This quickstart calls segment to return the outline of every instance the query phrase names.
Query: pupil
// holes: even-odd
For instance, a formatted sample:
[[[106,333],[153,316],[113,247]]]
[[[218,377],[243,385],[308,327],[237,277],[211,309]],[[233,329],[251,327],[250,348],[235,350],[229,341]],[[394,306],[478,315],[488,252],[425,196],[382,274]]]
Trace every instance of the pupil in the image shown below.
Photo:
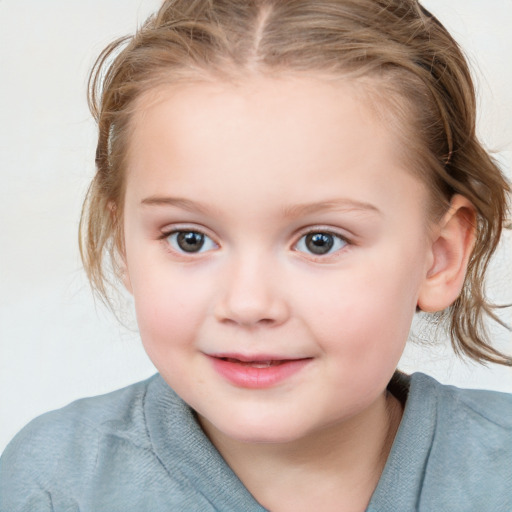
[[[200,233],[196,232],[180,232],[177,237],[177,242],[179,246],[183,251],[188,252],[196,252],[200,250],[204,244],[204,235]]]
[[[329,234],[325,233],[314,233],[306,236],[305,242],[307,247],[312,253],[322,255],[328,253],[334,244],[333,236]]]

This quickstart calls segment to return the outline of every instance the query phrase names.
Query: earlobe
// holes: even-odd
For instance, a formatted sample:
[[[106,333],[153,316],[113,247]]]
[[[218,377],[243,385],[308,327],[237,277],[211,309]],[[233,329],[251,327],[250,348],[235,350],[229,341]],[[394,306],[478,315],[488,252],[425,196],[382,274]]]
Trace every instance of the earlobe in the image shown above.
[[[441,311],[447,308],[456,300],[460,293],[463,285],[468,263],[474,246],[476,226],[476,215],[474,207],[469,200],[460,195],[454,195],[451,201],[450,208],[438,225],[436,234],[431,246],[432,264],[428,270],[418,296],[418,306],[422,311],[431,312]]]

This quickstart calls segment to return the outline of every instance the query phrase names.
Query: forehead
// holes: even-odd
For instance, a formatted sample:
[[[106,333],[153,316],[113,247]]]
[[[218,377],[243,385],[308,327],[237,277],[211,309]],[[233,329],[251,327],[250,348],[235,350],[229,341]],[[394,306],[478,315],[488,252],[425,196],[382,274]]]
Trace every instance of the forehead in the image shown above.
[[[237,82],[209,81],[160,86],[146,92],[137,100],[132,118],[132,128],[136,135],[132,140],[131,146],[137,146],[137,137],[155,123],[165,124],[168,132],[174,131],[176,136],[173,140],[178,144],[186,143],[191,131],[197,136],[196,144],[201,142],[206,145],[232,130],[242,136],[248,135],[250,131],[261,144],[274,140],[276,144],[284,144],[288,141],[305,137],[313,144],[322,142],[327,145],[341,136],[346,139],[352,135],[355,140],[363,129],[370,137],[372,132],[380,129],[379,110],[375,108],[375,99],[369,102],[368,84],[363,88],[356,82],[345,80],[321,80],[302,76],[296,77],[267,78],[260,76]],[[316,136],[316,130],[320,127],[329,129]]]
[[[232,196],[245,187],[252,187],[255,194],[259,189],[269,197],[295,196],[298,201],[315,200],[314,194],[324,198],[333,186],[333,175],[344,179],[336,183],[360,201],[378,200],[383,187],[395,195],[418,180],[407,172],[399,157],[401,153],[400,142],[367,104],[355,83],[348,81],[332,81],[292,77],[273,79],[259,77],[242,83],[209,82],[175,86],[163,86],[147,93],[139,99],[134,116],[128,156],[128,191],[149,194],[163,189],[170,183],[188,193],[207,192],[222,183],[224,194]],[[396,181],[390,188],[389,181]]]

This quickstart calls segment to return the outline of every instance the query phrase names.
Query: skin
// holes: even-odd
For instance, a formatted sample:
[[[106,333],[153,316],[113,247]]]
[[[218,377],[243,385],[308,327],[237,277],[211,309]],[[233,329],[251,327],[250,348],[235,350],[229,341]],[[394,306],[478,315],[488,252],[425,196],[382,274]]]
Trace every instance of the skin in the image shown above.
[[[362,102],[350,83],[320,81],[306,78],[256,79],[237,85],[216,82],[164,87],[143,96],[138,103],[128,158],[124,218],[126,286],[133,295],[141,337],[147,353],[164,379],[197,413],[203,429],[254,496],[271,510],[340,510],[340,502],[349,510],[364,510],[376,485],[400,420],[401,407],[385,390],[400,358],[417,304],[440,296],[432,281],[452,263],[465,266],[460,257],[451,257],[448,226],[454,226],[452,240],[470,242],[470,236],[462,232],[464,203],[455,205],[436,232],[426,220],[428,191],[399,158],[398,143]],[[307,358],[306,364],[289,377],[265,389],[250,389],[235,385],[217,372],[209,355],[225,353],[288,359]],[[334,234],[335,247],[326,255],[312,255],[303,237],[309,232]],[[202,232],[209,238],[199,253],[185,253],[170,232]]]

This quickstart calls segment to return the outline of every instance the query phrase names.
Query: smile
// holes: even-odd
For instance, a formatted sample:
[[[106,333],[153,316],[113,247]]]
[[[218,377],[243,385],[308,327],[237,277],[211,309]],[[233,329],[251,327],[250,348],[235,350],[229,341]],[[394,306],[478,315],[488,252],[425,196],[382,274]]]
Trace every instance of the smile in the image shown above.
[[[250,366],[256,368],[267,368],[273,366],[284,364],[294,360],[266,360],[258,361],[260,360],[254,361],[244,361],[233,358],[229,358],[219,358],[225,361],[230,362],[235,364],[239,364],[243,366]]]
[[[287,359],[283,358],[266,356],[248,357],[236,355],[212,355],[208,356],[211,361],[215,371],[232,384],[238,387],[253,389],[262,389],[272,387],[284,381],[300,371],[312,361],[312,358],[307,358]]]

